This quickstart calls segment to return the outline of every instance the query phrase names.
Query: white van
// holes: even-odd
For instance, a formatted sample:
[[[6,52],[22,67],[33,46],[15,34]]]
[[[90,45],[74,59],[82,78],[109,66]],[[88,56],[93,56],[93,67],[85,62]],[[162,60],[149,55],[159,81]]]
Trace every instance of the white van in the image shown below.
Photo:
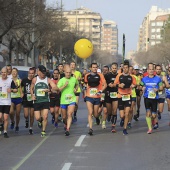
[[[18,70],[18,74],[20,79],[27,78],[28,76],[28,72],[31,67],[23,66],[12,66],[12,68],[17,68]]]

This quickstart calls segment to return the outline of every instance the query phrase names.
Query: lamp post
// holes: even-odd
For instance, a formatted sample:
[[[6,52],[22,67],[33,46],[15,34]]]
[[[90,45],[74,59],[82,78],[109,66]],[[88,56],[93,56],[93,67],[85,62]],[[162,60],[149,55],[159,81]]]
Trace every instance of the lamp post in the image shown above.
[[[59,62],[62,63],[62,25],[63,25],[62,21],[63,15],[62,17],[63,11],[62,7],[63,5],[62,0],[61,0],[61,4],[60,2],[61,8],[61,12],[60,10],[61,14],[61,25],[60,38],[60,42],[59,53],[60,55]]]

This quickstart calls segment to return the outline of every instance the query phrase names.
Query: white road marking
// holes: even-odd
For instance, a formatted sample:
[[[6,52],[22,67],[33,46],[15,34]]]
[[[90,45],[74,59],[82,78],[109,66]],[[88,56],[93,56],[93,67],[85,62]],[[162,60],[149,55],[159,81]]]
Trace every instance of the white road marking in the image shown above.
[[[87,127],[89,127],[89,124],[87,124]]]
[[[27,154],[17,165],[12,168],[12,170],[17,170],[18,169],[23,165],[21,164],[25,164],[23,163],[28,160],[35,151],[44,143],[55,130],[54,128],[54,130],[50,132],[48,136],[44,137],[40,143]]]
[[[81,135],[75,145],[75,147],[80,147],[83,141],[86,136],[87,135]]]
[[[73,163],[65,163],[62,169],[60,170],[69,170],[72,164]]]

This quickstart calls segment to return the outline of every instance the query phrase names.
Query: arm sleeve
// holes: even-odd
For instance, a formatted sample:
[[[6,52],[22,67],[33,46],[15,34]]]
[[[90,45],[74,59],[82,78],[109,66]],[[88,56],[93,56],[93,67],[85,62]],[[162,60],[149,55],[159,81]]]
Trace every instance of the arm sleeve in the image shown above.
[[[63,86],[63,82],[62,79],[60,79],[57,84],[57,87],[60,88]]]
[[[117,75],[115,80],[114,83],[115,84],[120,84],[119,79],[120,75]]]

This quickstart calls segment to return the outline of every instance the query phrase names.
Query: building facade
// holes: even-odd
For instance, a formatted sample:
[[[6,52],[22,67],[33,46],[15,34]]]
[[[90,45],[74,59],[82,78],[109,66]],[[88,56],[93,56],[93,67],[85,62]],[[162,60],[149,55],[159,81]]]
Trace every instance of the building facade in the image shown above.
[[[150,11],[149,12],[144,18],[139,30],[139,35],[137,47],[137,51],[148,51],[149,48],[157,44],[161,43],[161,38],[162,40],[161,33],[162,32],[161,29],[162,29],[165,22],[168,18],[170,14],[170,9],[163,9],[159,8],[156,6],[152,6]]]
[[[101,49],[107,51],[111,54],[113,55],[117,55],[118,53],[118,31],[117,24],[113,21],[104,21],[102,25],[102,38]]]
[[[102,18],[100,14],[92,11],[86,8],[82,7],[79,8],[74,10],[68,11],[63,11],[63,16],[67,19],[70,26],[70,29],[71,31],[76,33],[76,34],[85,38],[87,38],[92,42],[95,49],[101,49],[101,30]]]

